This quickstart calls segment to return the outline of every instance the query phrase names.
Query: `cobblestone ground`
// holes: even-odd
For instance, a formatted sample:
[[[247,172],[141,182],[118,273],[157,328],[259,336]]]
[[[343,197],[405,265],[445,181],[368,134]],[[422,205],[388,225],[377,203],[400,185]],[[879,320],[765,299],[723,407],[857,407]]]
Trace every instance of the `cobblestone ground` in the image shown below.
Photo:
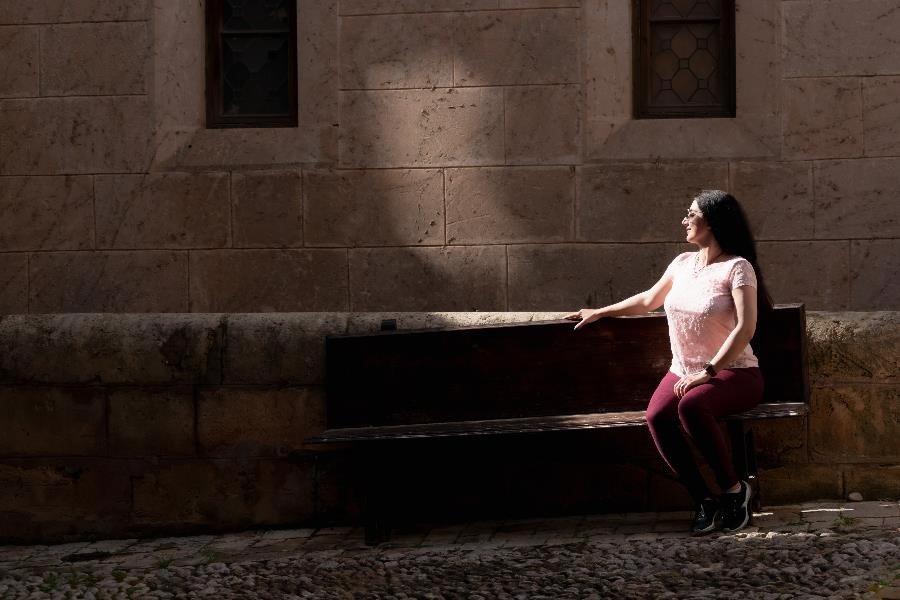
[[[0,546],[0,598],[518,598],[537,599],[584,598],[900,598],[900,502],[886,501],[845,504],[818,503],[776,508],[755,516],[754,526],[738,533],[692,538],[685,533],[688,513],[648,513],[475,523],[396,534],[390,542],[371,549],[363,543],[361,530],[344,528],[257,531],[223,535],[143,540],[112,540],[48,546]]]

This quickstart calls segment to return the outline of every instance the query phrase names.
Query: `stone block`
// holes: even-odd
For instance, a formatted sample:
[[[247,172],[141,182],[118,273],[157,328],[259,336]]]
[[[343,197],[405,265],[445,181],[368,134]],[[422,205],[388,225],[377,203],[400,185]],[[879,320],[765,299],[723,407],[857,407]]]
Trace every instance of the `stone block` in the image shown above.
[[[126,21],[144,20],[148,18],[150,2],[146,0],[46,0],[39,2],[28,0],[6,0],[0,6],[0,24],[36,23],[40,24],[74,22]]]
[[[347,254],[345,250],[217,250],[192,252],[190,258],[190,287],[191,309],[196,312],[266,312],[346,310],[348,301],[347,284]]]
[[[808,0],[782,3],[783,13],[784,75],[790,77],[896,74],[896,66],[900,61],[900,45],[895,34],[900,26],[900,17],[892,0]]]
[[[576,8],[582,6],[582,0],[500,0],[500,8],[509,9],[523,9],[546,8],[560,8],[567,7]]]
[[[551,242],[572,240],[575,170],[568,167],[498,167],[500,168],[448,169],[446,175],[447,240],[452,244],[473,244]]]
[[[848,258],[848,241],[791,241],[787,242],[761,242],[757,244],[759,262],[769,292],[776,303],[804,302],[809,310],[838,310],[847,308],[850,292],[850,274]]]
[[[863,79],[863,112],[865,156],[897,156],[900,152],[900,77],[874,77]]]
[[[112,97],[47,98],[34,99],[0,100],[0,127],[5,133],[0,139],[0,175],[138,172],[146,169],[151,155],[151,115],[150,104],[145,96],[118,96]]]
[[[109,392],[109,450],[111,455],[142,458],[176,456],[191,456],[195,454],[195,421],[193,392],[190,386],[172,386],[155,388],[112,388]]]
[[[454,14],[441,13],[437,14],[401,14],[397,15],[346,17],[341,20],[341,89],[377,89],[439,87],[453,87],[454,56],[450,50],[457,18]]]
[[[456,35],[454,70],[455,85],[466,86],[548,84],[579,82],[579,10],[562,8],[546,10],[478,12],[464,13],[459,18],[459,29]]]
[[[813,168],[816,193],[815,222],[815,237],[845,239],[879,237],[891,238],[900,236],[900,204],[896,200],[900,192],[900,179],[897,175],[900,164],[900,158],[873,159],[834,161],[825,161],[815,164]]]
[[[29,310],[34,313],[77,312],[184,312],[188,310],[187,282],[187,256],[183,253],[155,251],[138,252],[54,253],[31,255],[30,262]]]
[[[507,164],[571,163],[579,162],[581,87],[576,85],[555,85],[549,86],[507,87],[504,91],[505,115],[505,143]]]
[[[305,233],[307,245],[348,247],[391,245],[432,245],[444,243],[444,177],[441,171],[428,169],[392,170],[360,171],[313,171],[304,173],[304,201]]]
[[[326,427],[324,390],[316,387],[252,388],[229,386],[201,389],[198,397],[197,408],[197,426],[198,446],[202,455],[214,457],[237,457],[242,459],[261,456],[285,456],[291,451],[302,446],[304,439],[320,432]]]
[[[0,68],[0,97],[31,97],[39,95],[39,27],[3,27],[0,31],[0,50],[5,58]]]
[[[118,22],[114,23],[70,24],[44,27],[41,37],[40,76],[41,94],[50,96],[85,95],[139,94],[146,92],[146,76],[148,69],[150,33],[147,22]]]
[[[787,465],[772,469],[761,469],[759,475],[761,499],[763,507],[783,505],[802,501],[836,499],[842,498],[844,494],[841,469],[833,465],[796,464],[798,465]]]
[[[0,247],[4,250],[24,251],[31,250],[81,250],[93,248],[94,238],[93,183],[89,176],[66,176],[62,177],[0,177]]]
[[[500,164],[504,163],[503,116],[503,90],[498,88],[451,88],[447,89],[423,90],[350,91],[341,94],[341,120],[340,163],[345,167],[414,167]]]
[[[99,248],[142,249],[220,247],[227,245],[229,232],[228,175],[224,173],[155,173],[144,175],[99,175],[95,177],[97,224],[97,240]]]
[[[880,310],[900,311],[900,282],[896,275],[900,270],[900,239],[888,240],[855,240],[850,242],[850,309],[863,311]]]
[[[499,0],[340,0],[340,15],[362,15],[396,13],[457,11],[494,9],[498,7]]]
[[[740,202],[757,240],[812,239],[814,228],[814,207],[811,165],[803,162],[737,162],[731,164],[731,191]]]
[[[516,246],[509,247],[509,310],[546,310],[574,311],[584,307],[597,307],[617,301],[649,288],[658,281],[671,261],[687,248],[677,244],[560,244]]]
[[[809,363],[811,381],[827,385],[837,382],[888,383],[900,383],[900,315],[896,312],[868,312],[864,313],[810,313],[807,324]]]
[[[506,309],[506,252],[503,246],[472,246],[468,247],[350,249],[350,303],[352,311],[497,311]]]
[[[0,414],[4,435],[0,437],[0,456],[6,457],[21,456],[27,457],[46,456],[104,456],[107,450],[106,429],[106,399],[103,390],[84,388],[34,387],[16,387],[0,387],[0,405],[4,406]]]
[[[703,189],[728,189],[728,167],[726,163],[708,162],[703,163],[647,164],[614,164],[599,166],[580,167],[576,211],[576,232],[578,241],[603,241],[642,242],[681,241],[686,236],[681,222],[695,195]]]
[[[115,384],[148,385],[220,383],[223,337],[222,317],[218,315],[174,314],[85,314],[77,315],[54,314],[50,315],[7,315],[0,322],[0,345],[8,350],[0,354],[0,384]]]
[[[562,318],[566,313],[561,311],[553,312],[503,312],[367,312],[349,313],[346,332],[350,334],[366,334],[380,331],[382,322],[388,318],[396,321],[397,329],[425,329],[447,327],[468,327],[555,320]]]
[[[347,315],[340,313],[313,313],[306,312],[287,314],[237,314],[227,316],[227,340],[224,358],[224,384],[237,384],[319,385],[325,383],[325,336],[331,334],[342,334],[347,332]]]
[[[813,460],[821,463],[900,462],[900,385],[839,385],[834,387],[816,388],[812,391],[809,421],[810,453]]]
[[[783,84],[783,156],[793,159],[813,159],[855,157],[863,154],[862,98],[860,80],[856,78],[831,77],[818,79],[786,79]]]
[[[280,247],[301,245],[303,241],[301,199],[301,181],[299,171],[266,171],[236,172],[232,174],[231,188],[234,246],[239,247]]]
[[[28,265],[29,257],[24,254],[10,254],[2,253],[0,257],[0,314],[28,313]]]
[[[760,468],[774,468],[789,464],[806,464],[808,460],[807,418],[786,418],[784,419],[763,419],[753,422],[752,428],[757,461]]]
[[[886,499],[895,500],[900,497],[900,466],[893,465],[861,466],[846,467],[844,470],[845,486],[848,493],[856,491],[862,493],[865,500]]]

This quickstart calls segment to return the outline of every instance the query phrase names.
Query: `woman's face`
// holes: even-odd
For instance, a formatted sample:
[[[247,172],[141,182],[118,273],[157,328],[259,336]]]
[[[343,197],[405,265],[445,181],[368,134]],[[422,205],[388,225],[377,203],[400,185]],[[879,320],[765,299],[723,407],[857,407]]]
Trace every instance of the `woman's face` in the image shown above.
[[[704,219],[697,203],[695,199],[688,210],[687,214],[682,220],[682,224],[686,230],[686,241],[699,246],[703,246],[708,245],[708,241],[713,236],[710,228]]]

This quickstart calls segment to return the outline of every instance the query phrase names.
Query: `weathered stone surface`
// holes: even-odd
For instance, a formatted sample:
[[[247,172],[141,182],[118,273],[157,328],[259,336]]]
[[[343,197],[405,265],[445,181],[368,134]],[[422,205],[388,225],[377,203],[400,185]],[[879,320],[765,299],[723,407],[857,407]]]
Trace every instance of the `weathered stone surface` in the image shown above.
[[[848,256],[848,242],[843,241],[823,242],[762,242],[757,245],[759,261],[768,290],[776,303],[804,302],[809,310],[838,310],[847,308],[850,294],[850,270]]]
[[[221,383],[223,333],[219,331],[222,319],[221,315],[176,314],[87,314],[64,315],[6,315],[0,322],[0,344],[7,350],[0,354],[0,384],[62,384],[83,383],[143,385]]]
[[[15,314],[28,312],[28,256],[24,254],[0,254],[0,314]]]
[[[30,97],[39,95],[39,27],[2,27],[0,31],[0,53],[5,57],[0,67],[0,97]]]
[[[451,166],[500,164],[504,162],[503,135],[503,90],[498,88],[484,88],[464,89],[453,88],[433,90],[405,90],[346,92],[341,95],[341,128],[340,157],[341,165],[347,167],[413,167],[447,165]]]
[[[0,129],[5,133],[0,139],[0,174],[8,175],[31,174],[57,174],[136,172],[145,170],[151,154],[151,114],[149,101],[143,96],[119,96],[113,97],[0,100]]]
[[[455,84],[467,86],[566,83],[579,82],[579,61],[578,9],[553,9],[551,10],[479,12],[464,13],[460,18],[455,50],[454,73]]]
[[[579,161],[581,88],[576,85],[509,87],[504,90],[505,114],[505,137],[506,157],[508,164],[574,163]]]
[[[225,457],[286,456],[290,451],[301,446],[305,438],[321,432],[325,427],[325,408],[324,391],[320,388],[300,387],[278,388],[240,387],[229,386],[201,389],[198,398],[197,432],[200,451],[204,456]]]
[[[41,68],[40,81],[42,95],[73,95],[138,94],[146,92],[146,75],[148,68],[150,32],[147,22],[128,22],[124,23],[72,24],[51,26],[43,29],[41,40]]]
[[[0,438],[0,456],[52,456],[56,457],[92,455],[96,456],[105,455],[107,448],[105,421],[106,403],[104,391],[90,388],[18,387],[0,387],[0,405],[4,406],[0,414],[0,428],[4,433]]]
[[[192,252],[190,258],[190,287],[191,309],[196,312],[265,312],[343,310],[347,308],[347,255],[345,250],[318,249],[314,250],[216,250]]]
[[[880,465],[878,466],[856,466],[844,469],[845,486],[848,491],[860,491],[865,499],[895,499],[900,497],[900,465]]]
[[[726,163],[710,162],[705,163],[643,164],[616,164],[578,168],[579,186],[576,209],[576,225],[577,239],[581,241],[605,241],[640,242],[678,241],[684,240],[685,233],[681,222],[694,196],[703,189],[728,189],[728,167]]]
[[[194,456],[195,452],[194,430],[195,426],[194,403],[192,388],[187,386],[170,386],[172,387],[115,388],[109,389],[109,451],[112,456],[141,457]]]
[[[761,493],[764,506],[768,506],[820,499],[843,498],[843,486],[841,469],[832,465],[797,464],[784,466],[772,469],[762,469],[759,474]]]
[[[810,313],[807,324],[810,377],[812,381],[833,385],[837,382],[887,382],[900,383],[900,312],[836,313]]]
[[[900,193],[900,179],[896,176],[900,168],[900,158],[886,158],[840,161],[823,161],[814,165],[814,178],[816,191],[815,232],[817,238],[841,238],[900,237],[900,204],[896,201]]]
[[[783,84],[784,137],[783,152],[786,157],[794,159],[812,159],[852,157],[861,155],[863,151],[863,130],[861,85],[858,79],[832,77],[819,79],[799,79],[785,80]]]
[[[187,310],[187,256],[183,253],[156,251],[84,253],[83,252],[36,254],[30,257],[30,312],[38,313],[71,312],[183,312]]]
[[[863,112],[865,156],[897,156],[900,152],[900,77],[874,77],[863,79]]]
[[[341,85],[343,89],[382,89],[424,87],[448,87],[453,85],[454,55],[448,50],[451,46],[457,19],[454,14],[406,14],[398,15],[347,17],[341,20]]]
[[[762,468],[773,468],[787,464],[806,464],[808,460],[807,419],[803,418],[788,418],[784,419],[761,419],[753,422],[752,427],[757,464]]]
[[[176,248],[221,247],[227,245],[229,232],[228,175],[224,173],[155,173],[146,175],[99,175],[95,177],[98,247],[103,248],[137,249],[142,248]]]
[[[896,67],[900,60],[900,43],[895,35],[900,26],[900,14],[896,10],[896,4],[890,0],[808,0],[782,3],[783,9],[784,74],[789,77],[896,74]]]
[[[94,240],[93,184],[89,176],[66,176],[62,177],[0,177],[0,250],[80,250],[93,248]]]
[[[551,245],[511,246],[509,250],[509,310],[546,310],[574,311],[584,307],[597,307],[617,301],[649,288],[661,277],[670,262],[687,247],[676,244],[563,244]]]
[[[849,309],[854,310],[900,310],[900,280],[897,276],[900,271],[900,239],[890,240],[859,240],[850,242],[850,300]]]
[[[896,463],[900,458],[900,385],[844,385],[834,387],[816,388],[812,391],[809,423],[810,451],[813,461],[844,463],[871,462]]]
[[[259,525],[301,521],[313,515],[312,471],[310,467],[290,464],[282,460],[256,460],[246,461],[220,460],[168,461],[134,479],[134,517],[137,523],[158,528],[214,524],[221,528],[247,528],[253,525]]]
[[[525,168],[448,169],[446,175],[447,237],[449,244],[556,242],[572,240],[575,170],[567,167]]]
[[[227,316],[227,340],[224,358],[224,384],[237,384],[319,385],[325,383],[325,349],[324,340],[326,335],[346,333],[348,315],[344,313],[317,313],[306,312],[289,314],[237,314]]]
[[[47,0],[40,2],[29,0],[5,0],[0,7],[0,24],[85,22],[106,21],[130,21],[147,19],[149,12],[149,0]]]
[[[233,231],[234,245],[238,247],[280,247],[301,245],[303,241],[301,197],[301,181],[299,171],[267,171],[236,172],[232,174],[231,187]]]
[[[506,284],[506,252],[503,246],[475,246],[469,247],[417,248],[350,249],[351,308],[355,311],[373,311],[390,310],[411,311],[502,310],[506,308],[505,292]]]
[[[561,319],[567,313],[558,312],[376,312],[356,312],[347,314],[347,333],[352,334],[374,333],[381,330],[381,325],[384,320],[394,320],[398,330],[449,327],[485,326],[508,323],[518,323]]]
[[[340,0],[340,15],[361,15],[391,13],[455,11],[492,9],[498,7],[499,0]]]
[[[786,163],[738,162],[731,164],[731,191],[740,202],[749,221],[756,240],[809,239],[813,237],[814,223],[814,210],[811,165],[803,162]]]
[[[304,197],[305,233],[307,245],[352,247],[370,245],[431,245],[444,243],[444,176],[440,170],[392,170],[361,171],[313,171],[304,173]]]
[[[582,0],[500,0],[500,7],[512,9],[537,8],[568,7],[578,7],[582,5]]]

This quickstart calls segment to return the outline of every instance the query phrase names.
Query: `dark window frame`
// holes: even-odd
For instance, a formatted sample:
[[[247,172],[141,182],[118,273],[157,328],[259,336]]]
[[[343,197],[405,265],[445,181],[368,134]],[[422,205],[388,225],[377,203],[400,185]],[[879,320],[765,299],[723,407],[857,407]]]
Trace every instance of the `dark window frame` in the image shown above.
[[[277,115],[224,115],[224,85],[222,67],[223,43],[223,0],[206,0],[206,128],[257,128],[298,127],[297,23],[297,1],[288,1],[289,43],[288,91],[290,112]],[[271,32],[249,30],[242,35],[271,35]]]
[[[633,110],[635,119],[681,118],[736,118],[736,65],[735,0],[722,0],[722,15],[719,21],[721,34],[720,76],[724,82],[723,90],[725,97],[719,106],[693,106],[685,104],[679,106],[655,107],[650,105],[649,93],[652,75],[652,65],[650,59],[650,30],[651,20],[649,16],[650,0],[632,0],[633,16]],[[698,22],[697,20],[686,18],[669,22]]]

